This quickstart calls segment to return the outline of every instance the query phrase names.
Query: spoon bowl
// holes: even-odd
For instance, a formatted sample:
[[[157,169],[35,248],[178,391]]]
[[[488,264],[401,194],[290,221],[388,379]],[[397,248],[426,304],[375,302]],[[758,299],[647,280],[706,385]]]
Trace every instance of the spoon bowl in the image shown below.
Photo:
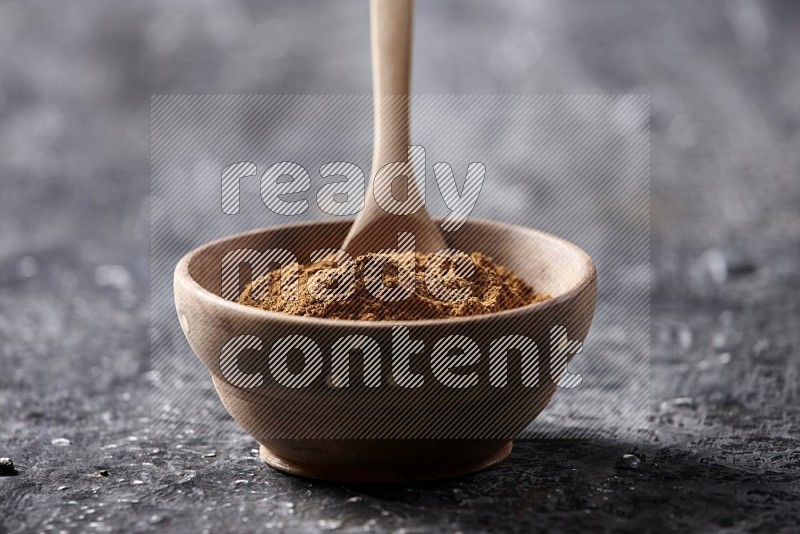
[[[286,249],[305,263],[313,250],[338,247],[350,229],[350,221],[316,222],[261,229],[224,238],[193,250],[180,261],[175,270],[175,301],[180,323],[193,351],[208,369],[221,400],[232,417],[261,444],[261,457],[270,465],[285,472],[308,477],[340,481],[385,482],[440,479],[477,471],[502,461],[510,453],[512,440],[544,409],[555,392],[570,356],[552,351],[553,327],[563,328],[571,341],[583,341],[591,325],[596,300],[596,270],[589,256],[573,244],[546,233],[503,223],[473,220],[448,236],[449,246],[468,252],[479,251],[514,271],[538,292],[552,296],[546,301],[493,314],[447,319],[408,321],[355,321],[292,316],[246,306],[222,297],[221,267],[224,256],[234,249]],[[283,341],[290,336],[311,340],[318,349],[320,372],[302,386],[287,387],[274,372]],[[437,342],[456,336],[477,348],[480,356],[454,374],[473,372],[478,378],[470,388],[444,383],[436,366]],[[379,385],[367,386],[367,358],[358,351],[351,351],[346,385],[334,382],[333,347],[342,339],[373,343],[380,351]],[[312,349],[303,361],[302,353],[283,354],[283,363],[296,377],[310,370]],[[408,371],[423,379],[418,388],[401,385],[395,361],[408,361]],[[494,351],[504,340],[525,338],[529,343],[516,350]],[[230,345],[241,348],[233,365]],[[401,335],[417,344],[397,343]]]

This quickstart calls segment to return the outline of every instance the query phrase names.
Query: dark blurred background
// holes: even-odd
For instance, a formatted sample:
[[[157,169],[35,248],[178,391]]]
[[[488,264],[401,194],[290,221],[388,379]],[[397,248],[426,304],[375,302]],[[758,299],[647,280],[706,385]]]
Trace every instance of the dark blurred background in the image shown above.
[[[162,526],[192,530],[223,524],[290,528],[485,529],[491,526],[557,528],[660,526],[688,530],[774,528],[800,522],[799,440],[800,190],[800,3],[785,1],[736,0],[716,2],[525,0],[493,2],[443,0],[417,2],[413,92],[440,94],[651,94],[652,256],[652,431],[636,442],[524,443],[504,466],[465,480],[422,488],[367,490],[317,485],[276,474],[260,465],[246,437],[232,436],[217,459],[204,458],[211,444],[180,448],[148,437],[150,97],[155,94],[369,94],[370,88],[368,13],[366,1],[61,1],[0,1],[0,455],[13,458],[20,475],[0,481],[0,529],[145,529]],[[630,471],[616,467],[621,453],[642,450],[643,464]]]

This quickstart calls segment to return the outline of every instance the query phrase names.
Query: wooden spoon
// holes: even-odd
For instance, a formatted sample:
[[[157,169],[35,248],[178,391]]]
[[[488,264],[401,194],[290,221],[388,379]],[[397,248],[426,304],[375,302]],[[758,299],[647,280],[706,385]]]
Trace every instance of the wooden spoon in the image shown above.
[[[410,140],[409,94],[413,0],[370,0],[374,106],[374,141],[372,175],[364,208],[356,218],[342,246],[353,258],[371,252],[398,247],[398,233],[409,232],[414,234],[416,251],[424,253],[433,252],[447,247],[445,240],[424,206],[415,213],[407,215],[394,215],[383,210],[375,199],[375,175],[387,163],[408,160],[408,147]],[[414,176],[407,176],[407,199],[420,199]],[[396,200],[404,200],[393,193]]]

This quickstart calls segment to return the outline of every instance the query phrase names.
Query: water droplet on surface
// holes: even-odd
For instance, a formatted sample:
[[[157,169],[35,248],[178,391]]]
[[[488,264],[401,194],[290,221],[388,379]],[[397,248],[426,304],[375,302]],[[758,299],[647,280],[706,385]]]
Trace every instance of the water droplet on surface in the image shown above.
[[[333,530],[337,529],[342,526],[343,520],[333,520],[329,519],[327,520],[323,519],[318,521],[317,524],[318,527],[323,530]]]
[[[133,280],[128,270],[123,265],[100,265],[95,270],[94,276],[96,284],[101,287],[110,286],[120,290],[130,288],[133,284]]]
[[[616,465],[616,469],[631,470],[638,470],[641,465],[641,461],[636,455],[632,454],[625,454],[617,460]]]
[[[31,256],[24,256],[18,261],[17,266],[17,271],[19,276],[24,279],[30,278],[38,274],[39,270],[39,262],[35,257]]]
[[[663,413],[673,413],[677,410],[684,409],[692,410],[697,408],[695,400],[691,397],[677,397],[672,399],[666,400],[660,403],[659,407],[659,411]]]
[[[687,350],[692,346],[693,336],[691,330],[687,327],[681,325],[677,332],[677,336],[679,345],[683,350]]]
[[[760,339],[753,345],[753,350],[754,354],[758,357],[762,356],[770,347],[770,341],[767,339]]]
[[[741,252],[733,250],[711,249],[704,253],[703,258],[706,267],[713,281],[719,284],[725,283],[729,279],[751,273],[756,270],[755,264]]]

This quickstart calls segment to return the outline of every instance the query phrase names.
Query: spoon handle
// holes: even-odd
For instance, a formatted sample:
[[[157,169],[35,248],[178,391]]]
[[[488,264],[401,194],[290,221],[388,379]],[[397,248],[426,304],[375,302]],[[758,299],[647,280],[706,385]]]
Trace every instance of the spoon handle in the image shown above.
[[[373,173],[386,163],[406,158],[406,148],[410,141],[410,114],[409,105],[413,12],[413,0],[371,0],[370,4],[374,107],[374,136]]]
[[[410,122],[409,105],[413,4],[413,0],[370,0],[374,109],[374,139],[372,177],[387,163],[407,160],[410,140]],[[416,251],[421,252],[430,252],[447,247],[444,239],[424,206],[412,215],[392,215],[382,210],[376,201],[374,192],[375,182],[374,177],[370,182],[364,208],[356,218],[343,246],[353,257],[386,248],[397,248],[399,232],[410,232],[414,234]],[[418,198],[420,193],[414,177],[410,175],[408,182],[408,198]]]

